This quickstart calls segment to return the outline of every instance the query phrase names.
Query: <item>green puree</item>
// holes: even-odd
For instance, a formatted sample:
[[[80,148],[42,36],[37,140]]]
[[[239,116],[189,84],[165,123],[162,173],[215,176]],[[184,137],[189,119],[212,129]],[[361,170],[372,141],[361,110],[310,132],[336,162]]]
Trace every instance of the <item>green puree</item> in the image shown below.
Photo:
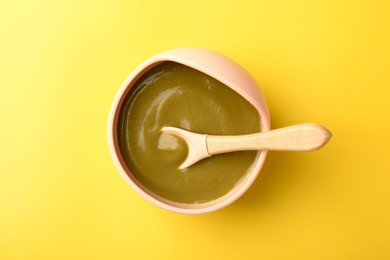
[[[129,168],[135,177],[150,190],[164,198],[177,202],[186,203],[201,203],[216,199],[226,194],[246,172],[257,154],[253,151],[237,152],[213,156],[200,161],[187,169],[179,170],[179,166],[187,156],[187,146],[180,138],[161,135],[161,129],[165,126],[173,126],[200,133],[226,135],[244,134],[258,132],[260,128],[259,116],[255,108],[241,96],[220,82],[207,75],[186,66],[171,62],[165,62],[153,68],[137,81],[128,97],[122,110],[119,122],[119,139],[122,154]]]

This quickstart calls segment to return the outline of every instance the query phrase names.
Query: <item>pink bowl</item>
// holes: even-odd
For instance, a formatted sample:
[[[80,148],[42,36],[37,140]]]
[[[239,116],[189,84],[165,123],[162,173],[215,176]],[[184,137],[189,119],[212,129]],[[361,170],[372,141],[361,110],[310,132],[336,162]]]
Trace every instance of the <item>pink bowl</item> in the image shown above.
[[[153,67],[163,62],[170,61],[176,62],[198,70],[218,80],[238,93],[250,102],[257,110],[261,119],[261,131],[270,131],[270,121],[267,103],[260,89],[254,79],[239,65],[223,55],[205,49],[193,48],[180,48],[158,54],[147,60],[134,70],[123,83],[114,100],[110,111],[108,123],[108,140],[110,152],[113,160],[118,170],[125,181],[138,193],[143,197],[156,205],[160,207],[177,213],[188,214],[199,214],[211,212],[222,208],[232,203],[245,193],[255,180],[262,167],[266,157],[267,151],[259,151],[252,165],[244,177],[237,183],[233,189],[223,196],[215,200],[209,202],[196,204],[187,204],[174,202],[161,197],[152,192],[136,179],[128,168],[121,154],[118,141],[118,118],[123,104],[129,92],[137,80],[146,72]]]

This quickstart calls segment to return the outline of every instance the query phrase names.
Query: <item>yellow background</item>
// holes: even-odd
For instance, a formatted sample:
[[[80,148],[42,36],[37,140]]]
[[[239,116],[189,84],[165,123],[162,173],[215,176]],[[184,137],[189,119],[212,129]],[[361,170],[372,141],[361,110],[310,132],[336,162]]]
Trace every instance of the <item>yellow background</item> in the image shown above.
[[[390,113],[390,1],[245,1],[209,0],[113,1],[14,1],[0,0],[0,259],[390,259],[390,155],[389,151]],[[274,128],[302,122],[316,122],[327,126],[333,133],[333,138],[323,150],[310,153],[271,152],[259,177],[249,191],[233,205],[214,213],[197,216],[180,215],[165,211],[145,201],[127,186],[114,167],[108,151],[106,136],[107,117],[111,103],[122,82],[133,69],[150,56],[175,47],[205,47],[222,53],[236,61],[249,71],[258,82],[267,98]]]

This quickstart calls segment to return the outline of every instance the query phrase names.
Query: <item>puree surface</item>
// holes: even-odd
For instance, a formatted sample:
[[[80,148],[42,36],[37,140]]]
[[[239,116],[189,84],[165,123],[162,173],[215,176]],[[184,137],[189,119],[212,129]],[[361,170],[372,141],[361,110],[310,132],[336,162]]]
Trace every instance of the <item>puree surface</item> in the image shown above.
[[[161,131],[162,127],[167,126],[177,127],[198,133],[227,135],[246,134],[260,131],[260,123],[259,114],[253,106],[237,93],[212,77],[186,66],[172,62],[164,62],[150,70],[137,81],[129,94],[121,111],[118,134],[121,151],[127,165],[135,177],[145,186],[157,195],[176,202],[185,203],[202,203],[216,199],[226,194],[248,170],[256,155],[255,151],[236,152],[213,156],[200,161],[187,169],[179,170],[179,166],[187,156],[187,147],[182,139],[172,136],[164,136]]]

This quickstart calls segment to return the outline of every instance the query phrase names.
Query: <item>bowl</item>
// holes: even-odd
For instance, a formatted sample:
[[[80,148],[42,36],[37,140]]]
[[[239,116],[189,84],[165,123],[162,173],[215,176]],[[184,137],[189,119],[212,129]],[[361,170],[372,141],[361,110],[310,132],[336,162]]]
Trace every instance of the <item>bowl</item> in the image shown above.
[[[135,177],[127,166],[121,153],[118,135],[118,125],[120,113],[127,96],[138,79],[155,66],[164,62],[175,62],[189,67],[204,73],[214,78],[227,86],[243,97],[258,111],[260,119],[260,128],[262,132],[270,130],[270,120],[268,108],[266,101],[258,85],[251,75],[239,65],[230,59],[218,53],[206,49],[196,48],[178,48],[155,55],[141,64],[129,75],[120,88],[112,104],[108,121],[108,142],[111,155],[115,165],[123,179],[127,182],[129,186],[144,198],[154,204],[162,208],[173,212],[185,214],[203,214],[221,209],[231,204],[243,195],[249,188],[255,180],[259,173],[265,160],[267,152],[266,150],[258,151],[253,163],[244,176],[228,193],[217,199],[207,202],[190,204],[171,201],[156,194],[147,188]]]

